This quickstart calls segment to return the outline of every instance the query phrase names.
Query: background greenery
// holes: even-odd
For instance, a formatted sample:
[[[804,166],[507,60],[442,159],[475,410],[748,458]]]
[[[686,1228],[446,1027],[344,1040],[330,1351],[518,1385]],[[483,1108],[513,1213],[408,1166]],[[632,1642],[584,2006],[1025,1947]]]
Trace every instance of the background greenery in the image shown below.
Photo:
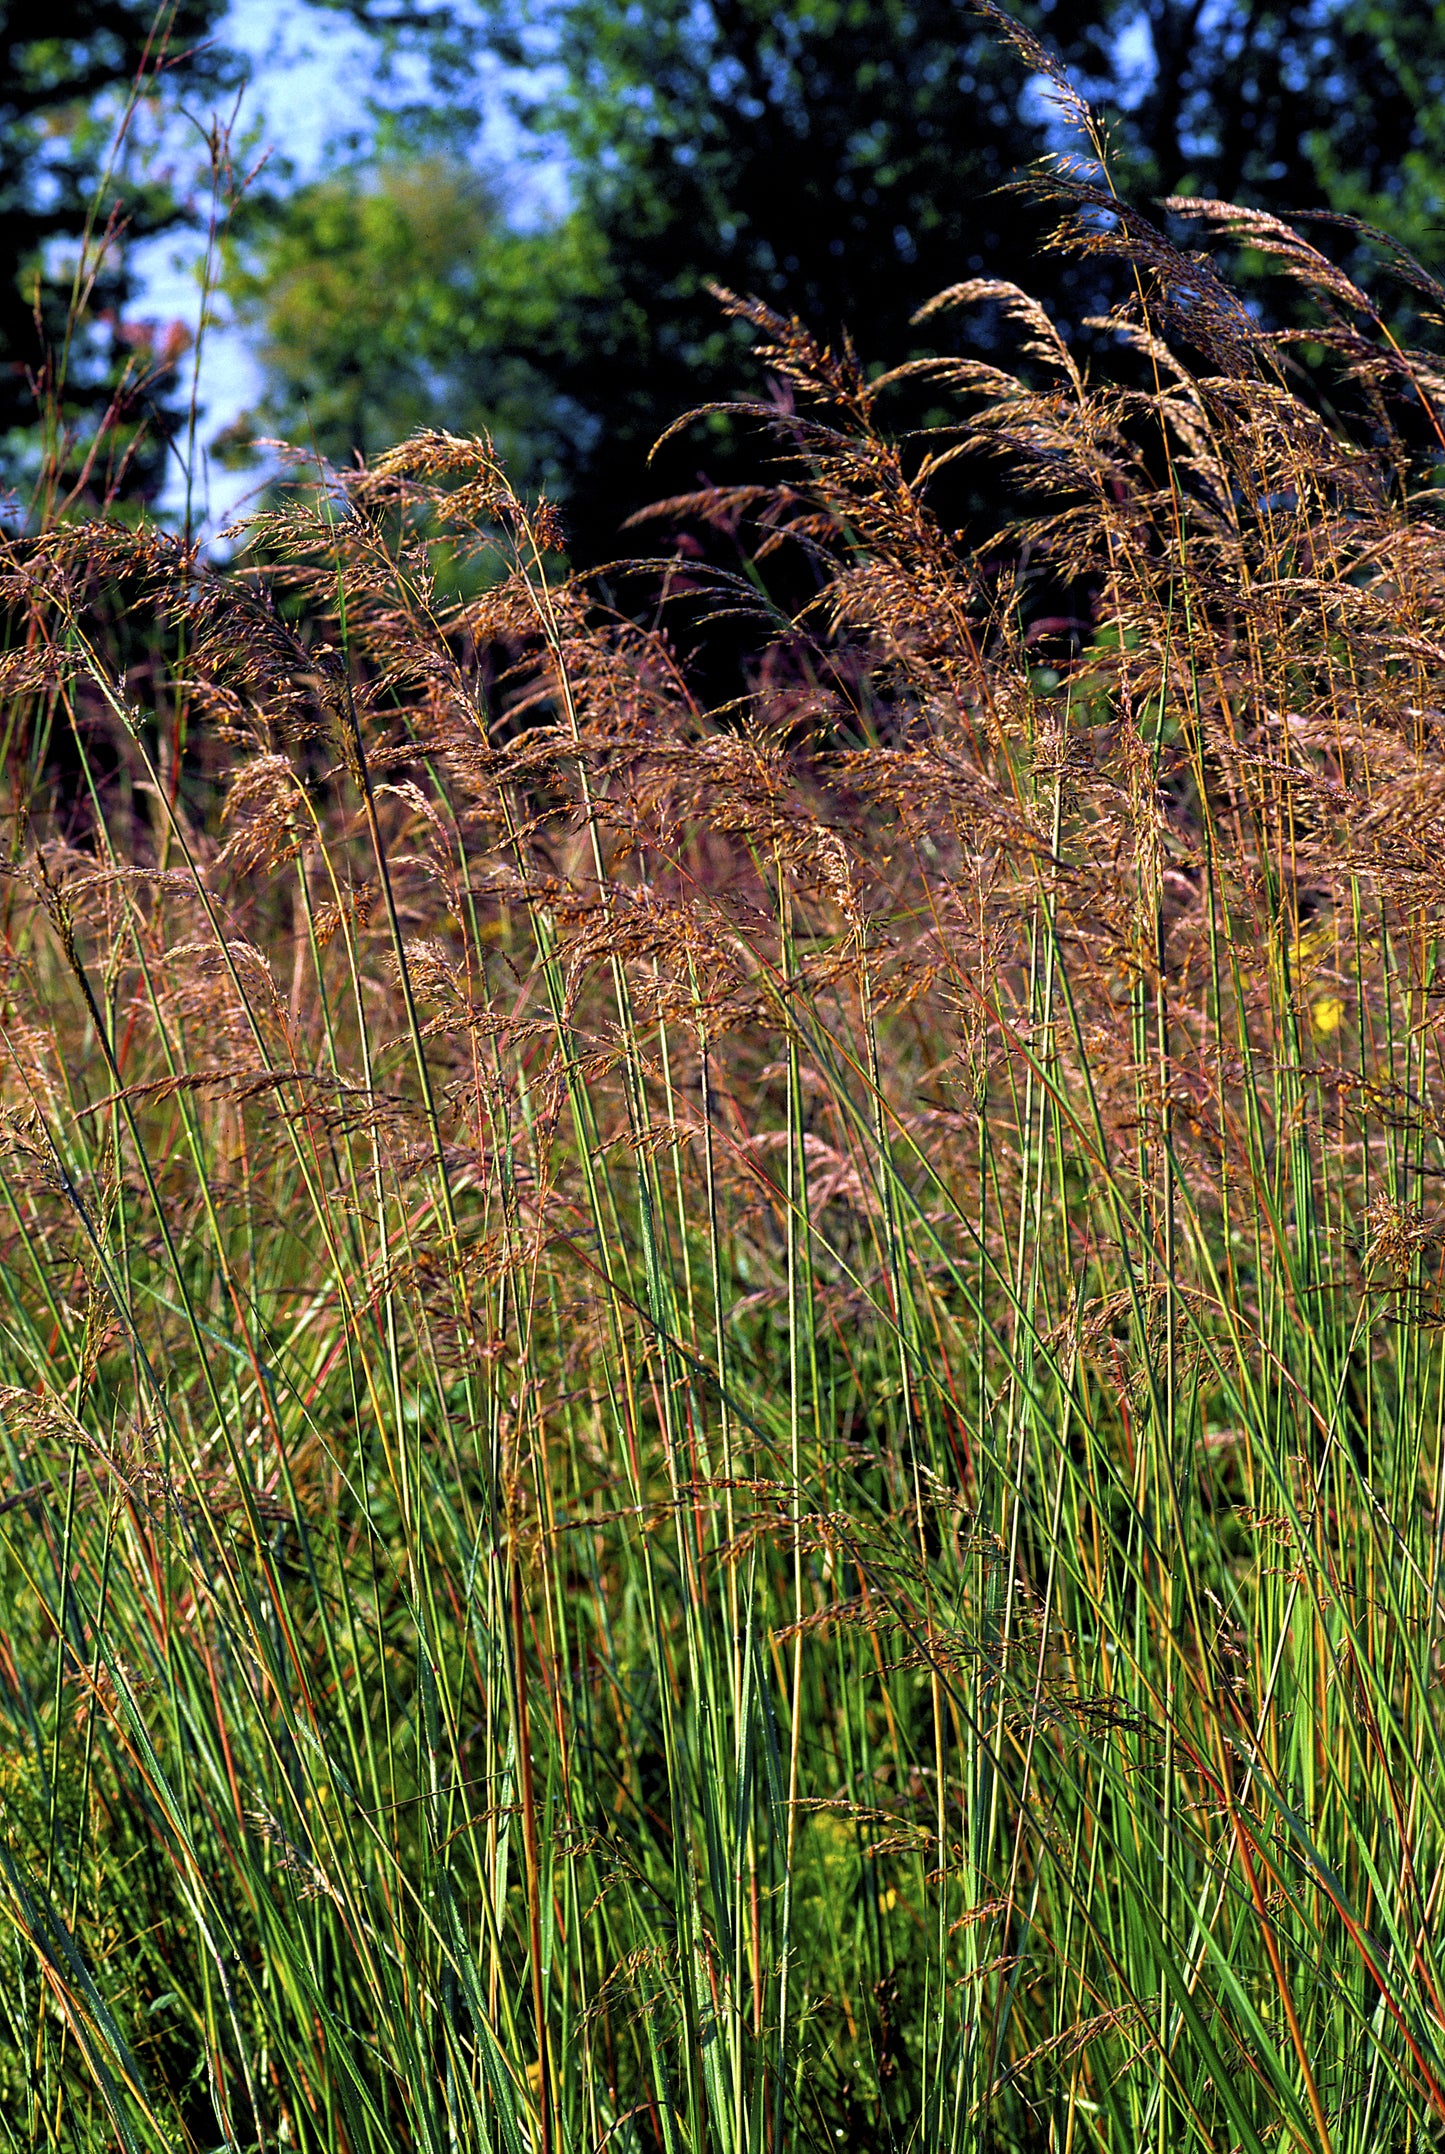
[[[1039,77],[955,0],[826,0],[826,4],[647,0],[628,8],[571,0],[566,5],[492,6],[481,42],[528,73],[514,101],[528,131],[563,152],[572,184],[566,221],[518,237],[479,231],[449,273],[473,303],[455,325],[447,364],[434,375],[437,423],[462,376],[513,430],[521,376],[538,470],[565,488],[573,546],[591,561],[617,550],[620,512],[738,470],[720,421],[643,476],[643,460],[662,428],[689,406],[757,385],[707,290],[712,279],[798,315],[828,337],[848,331],[866,361],[882,364],[947,345],[951,324],[921,336],[911,319],[924,298],[967,275],[1005,274],[1036,253],[1042,226],[1025,198],[996,190],[1058,139]],[[1433,9],[1081,5],[1024,11],[1113,118],[1115,183],[1140,206],[1167,192],[1205,192],[1278,210],[1331,208],[1365,216],[1434,260],[1441,209],[1445,37]],[[266,334],[268,430],[297,434],[326,405],[322,448],[343,460],[357,442],[327,402],[333,377],[301,327],[303,222],[312,221],[312,312],[327,317],[329,181],[249,228],[236,293]],[[397,301],[370,369],[374,397],[428,363],[430,309]],[[1076,335],[1107,298],[1094,277],[1060,262],[1032,279]],[[399,173],[362,155],[337,177],[359,196],[393,193]],[[381,255],[356,271],[366,289],[382,289]],[[284,262],[285,312],[266,296]]]
[[[377,97],[335,114],[334,168],[302,185],[273,164],[229,219],[224,283],[265,371],[264,399],[223,447],[240,454],[250,432],[311,441],[338,463],[397,439],[418,421],[493,427],[523,485],[545,484],[566,500],[575,557],[596,562],[617,551],[623,517],[645,501],[739,472],[737,431],[717,419],[646,472],[646,451],[681,410],[760,385],[745,345],[709,296],[710,279],[799,315],[829,337],[846,331],[874,365],[950,346],[955,324],[912,325],[918,306],[960,276],[1004,273],[1036,255],[1040,217],[999,185],[1062,138],[1040,73],[955,0],[638,1],[625,9],[586,0],[490,0],[476,8],[382,7],[358,0],[336,10],[375,38]],[[1367,218],[1433,264],[1441,248],[1445,31],[1431,6],[1055,3],[1026,14],[1110,118],[1113,178],[1130,201],[1198,191],[1281,211],[1329,209]],[[37,40],[14,14],[0,133],[6,211],[0,229],[12,472],[24,473],[30,368],[62,366],[70,398],[101,407],[129,361],[128,399],[151,440],[116,483],[153,494],[180,398],[171,353],[140,349],[126,241],[105,249],[82,350],[64,350],[77,244],[121,203],[129,239],[198,212],[185,157],[124,153],[106,172],[118,96],[150,65],[142,113],[206,112],[238,73],[216,5],[153,13],[149,0],[72,9]],[[528,145],[566,169],[566,206],[515,220],[509,172],[478,169],[478,127],[498,98],[509,99]],[[1112,294],[1097,276],[1057,261],[1032,280],[1075,339]],[[50,264],[39,339],[30,320],[33,274]],[[1321,243],[1358,269],[1358,243],[1339,232]]]

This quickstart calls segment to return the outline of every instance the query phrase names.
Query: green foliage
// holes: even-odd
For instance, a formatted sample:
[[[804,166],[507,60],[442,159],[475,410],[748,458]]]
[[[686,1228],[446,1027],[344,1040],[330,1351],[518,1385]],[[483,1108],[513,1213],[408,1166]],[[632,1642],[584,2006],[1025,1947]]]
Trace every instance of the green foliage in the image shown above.
[[[196,182],[210,136],[213,209],[234,179],[223,117],[243,79],[242,63],[220,36],[225,0],[62,0],[41,14],[19,4],[0,4],[0,345],[7,357],[0,379],[0,476],[40,522],[79,503],[150,500],[163,479],[169,445],[180,427],[178,364],[189,343],[185,327],[137,320],[136,244],[204,219],[205,187]],[[434,87],[453,81],[472,49],[451,8],[335,0],[334,8],[373,35],[382,80],[397,56],[423,43]]]
[[[592,293],[598,267],[586,222],[576,215],[542,237],[510,230],[499,211],[495,191],[459,157],[436,154],[337,170],[238,222],[231,239],[227,284],[241,322],[255,324],[269,388],[265,405],[241,422],[238,446],[259,432],[285,435],[339,462],[378,452],[424,424],[463,432],[491,428],[502,452],[544,483],[557,483],[561,415],[554,390],[536,364]]]
[[[46,457],[73,477],[94,441],[98,421],[109,411],[109,439],[95,490],[145,495],[159,482],[170,424],[166,411],[177,351],[157,344],[128,319],[135,293],[129,245],[171,227],[185,214],[168,158],[157,151],[157,139],[182,100],[214,98],[234,81],[234,66],[208,41],[224,9],[220,0],[64,0],[40,18],[18,4],[0,8],[0,338],[7,362],[0,374],[0,445],[6,482],[29,489]]]
[[[991,192],[1045,143],[1042,128],[1019,109],[1026,73],[1017,55],[948,0],[779,8],[760,0],[709,10],[666,0],[646,7],[568,6],[537,16],[493,16],[494,49],[552,87],[524,113],[536,135],[564,148],[573,182],[572,212],[557,229],[517,238],[493,283],[484,265],[500,239],[481,219],[470,248],[461,234],[451,279],[478,279],[479,307],[468,313],[433,403],[436,419],[471,402],[510,426],[511,371],[524,365],[551,440],[535,471],[566,490],[570,539],[581,559],[614,553],[623,516],[649,498],[694,484],[700,452],[695,435],[647,474],[646,457],[664,424],[691,405],[736,394],[750,377],[746,345],[719,314],[708,280],[766,297],[840,334],[846,325],[868,358],[900,357],[916,341],[909,322],[923,297],[962,276],[1029,249],[1040,219],[1021,199]],[[281,409],[305,364],[288,346],[284,313],[267,299],[268,278],[287,279],[299,235],[284,205],[244,288],[265,316],[270,369]],[[430,315],[395,305],[395,340],[411,371],[426,374]],[[735,466],[736,438],[718,422],[701,452],[714,477]],[[364,279],[381,264],[358,261],[354,305],[367,308]]]
[[[687,408],[758,387],[757,374],[711,300],[712,279],[852,340],[869,364],[950,349],[948,325],[912,320],[929,296],[969,276],[1005,274],[1034,253],[1041,220],[1024,197],[995,190],[1044,149],[1052,123],[1038,73],[959,0],[789,0],[635,0],[489,0],[485,37],[495,55],[522,71],[516,105],[534,140],[566,155],[572,209],[557,230],[503,246],[495,215],[481,218],[441,277],[478,292],[438,373],[430,306],[396,303],[378,370],[431,385],[430,419],[480,410],[519,451],[518,478],[563,491],[576,559],[611,558],[625,514],[649,500],[742,475],[737,433],[716,417],[671,446],[648,472],[644,459],[662,429]],[[1023,13],[1112,110],[1115,178],[1140,207],[1162,193],[1204,193],[1280,211],[1327,209],[1363,216],[1435,261],[1445,158],[1439,126],[1445,38],[1433,8],[1274,5],[1203,10],[1196,0],[1157,0],[1142,10],[1110,0],[1059,0]],[[345,425],[347,355],[290,332],[285,305],[266,300],[267,279],[295,277],[306,218],[283,209],[275,235],[257,247],[246,292],[264,328],[272,410],[291,413],[297,383],[339,415],[327,442],[345,459],[385,407],[374,398]],[[1044,292],[1083,344],[1082,320],[1109,302],[1097,276],[1054,263]],[[366,313],[386,251],[356,255],[351,306]],[[1292,301],[1277,281],[1267,301],[1278,319]],[[978,485],[950,514],[980,513]],[[1339,234],[1328,244],[1350,261],[1358,242]],[[1153,56],[1139,85],[1141,31]],[[316,231],[318,281],[329,242]],[[929,416],[922,390],[908,420]]]
[[[552,364],[559,390],[603,421],[573,490],[584,558],[609,541],[595,520],[611,504],[637,505],[638,469],[664,423],[690,405],[737,394],[749,380],[740,348],[719,319],[709,280],[801,316],[827,337],[851,336],[867,362],[897,361],[919,346],[911,319],[924,298],[957,280],[1035,254],[1038,215],[1025,198],[995,191],[1045,146],[1042,127],[1023,110],[1024,65],[992,30],[948,0],[833,0],[779,8],[772,0],[732,0],[698,9],[690,0],[657,0],[621,10],[597,0],[518,10],[497,25],[502,53],[544,62],[560,86],[530,110],[531,124],[566,143],[579,206],[599,234],[610,274],[574,348]],[[699,463],[717,480],[738,468],[715,435],[701,450],[695,435],[653,471],[654,496],[694,485]]]
[[[1445,77],[1445,24],[1435,6],[1338,0],[1326,8],[1300,7],[1291,1],[1202,9],[1192,0],[1147,0],[1143,7],[1111,0],[1055,0],[1042,19],[1068,65],[1120,109],[1114,148],[1140,202],[1158,194],[1208,194],[1277,211],[1332,209],[1366,217],[1434,264],[1441,257],[1440,224],[1445,197],[1445,137],[1440,124]],[[1125,30],[1148,38],[1150,66],[1122,55],[1117,40]],[[1130,91],[1129,66],[1148,79]]]

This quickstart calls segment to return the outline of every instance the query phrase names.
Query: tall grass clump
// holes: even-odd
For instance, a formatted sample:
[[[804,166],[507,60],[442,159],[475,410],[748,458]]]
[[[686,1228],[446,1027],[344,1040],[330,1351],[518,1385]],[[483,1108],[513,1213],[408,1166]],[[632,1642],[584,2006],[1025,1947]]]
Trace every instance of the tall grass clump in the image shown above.
[[[11,743],[4,903],[0,1579],[0,2134],[13,2149],[708,2154],[839,2148],[1376,2153],[1430,2147],[1445,2116],[1442,1315],[1445,536],[1426,478],[1445,385],[1305,237],[1258,215],[1179,205],[1311,290],[1326,399],[1206,263],[1118,207],[1089,172],[1059,173],[1075,243],[1124,261],[1133,287],[1107,327],[1121,367],[1095,384],[1022,290],[975,281],[944,301],[993,310],[999,363],[936,363],[958,426],[900,450],[881,429],[888,386],[749,303],[780,397],[781,482],[688,510],[757,534],[763,565],[717,587],[757,628],[749,694],[709,711],[668,627],[685,560],[641,626],[563,575],[551,519],[517,500],[484,444],[428,434],[265,520],[247,566],[218,574],[174,541],[95,524],[13,544],[6,572]],[[966,555],[927,507],[936,473],[965,452],[1004,458],[1023,506],[1009,542]],[[768,555],[793,550],[813,579],[795,618],[767,613]],[[34,780],[46,727],[76,743],[73,783]],[[117,604],[166,664],[117,661]],[[1445,296],[1398,257],[1424,314]]]

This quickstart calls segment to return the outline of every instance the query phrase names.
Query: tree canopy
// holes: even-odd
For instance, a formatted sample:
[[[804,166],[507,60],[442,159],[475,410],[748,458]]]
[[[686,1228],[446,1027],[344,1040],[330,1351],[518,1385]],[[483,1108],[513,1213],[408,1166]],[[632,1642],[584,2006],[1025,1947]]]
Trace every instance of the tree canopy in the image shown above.
[[[198,210],[187,178],[195,157],[175,124],[186,111],[204,127],[244,80],[244,62],[224,41],[227,0],[57,0],[45,10],[0,0],[0,459],[6,481],[24,487],[48,461],[71,477],[86,471],[102,417],[108,448],[92,490],[143,496],[154,493],[164,468],[166,444],[177,422],[175,364],[184,342],[136,320],[136,244],[194,220]],[[414,5],[411,0],[308,0],[311,6],[344,14],[373,36],[381,65],[400,49],[423,47],[436,85],[453,80],[470,50],[450,4]]]
[[[521,479],[562,490],[580,557],[610,553],[624,515],[647,498],[728,474],[726,422],[676,442],[649,473],[647,449],[679,412],[751,387],[743,337],[723,319],[708,286],[714,280],[801,316],[828,337],[848,331],[866,363],[891,363],[937,346],[912,318],[932,293],[969,275],[1036,276],[1041,217],[1003,183],[1057,138],[1048,95],[1017,50],[960,0],[486,0],[481,41],[515,73],[514,107],[533,143],[566,161],[571,206],[546,229],[515,230],[502,212],[503,191],[422,161],[420,188],[438,187],[436,217],[398,267],[394,238],[420,200],[400,165],[350,169],[255,222],[233,265],[233,288],[259,332],[268,376],[267,430],[312,428],[333,455],[375,446],[376,430],[422,415],[461,427],[485,415],[512,447]],[[1370,219],[1437,261],[1445,170],[1445,17],[1416,0],[1224,0],[1042,0],[1022,12],[1111,118],[1119,185],[1142,205],[1167,192],[1218,194],[1277,211],[1333,209]],[[1096,294],[1055,265],[1052,303],[1073,330]],[[354,337],[319,329],[348,286]],[[344,200],[351,235],[338,252],[336,219]]]
[[[165,421],[159,410],[168,371],[166,353],[137,352],[138,333],[130,320],[132,243],[169,227],[184,213],[167,171],[146,161],[132,127],[123,127],[126,100],[215,96],[234,79],[234,65],[209,40],[225,8],[220,0],[64,0],[44,11],[0,0],[0,334],[6,361],[0,372],[0,433],[12,477],[20,475],[33,449],[40,404],[83,430],[86,414],[110,403],[124,374],[121,416],[131,421],[131,488],[145,492],[158,473]],[[149,445],[134,433],[149,420]]]
[[[509,234],[479,215],[459,280],[489,299],[458,324],[434,411],[440,420],[490,399],[526,379],[539,464],[569,496],[569,522],[582,554],[608,551],[623,515],[656,490],[693,483],[698,450],[680,446],[649,479],[646,454],[664,424],[687,406],[735,393],[747,378],[746,338],[724,321],[708,285],[713,279],[802,314],[834,336],[847,329],[871,358],[895,355],[910,342],[910,316],[939,284],[1027,251],[1039,222],[1023,203],[994,191],[1017,165],[1044,146],[1042,114],[1025,110],[1025,72],[1017,55],[948,0],[832,0],[810,11],[759,0],[721,0],[706,11],[679,0],[626,9],[583,0],[538,23],[494,16],[488,33],[499,56],[548,84],[521,112],[535,139],[562,145],[573,181],[571,214],[546,230]],[[267,416],[294,426],[303,372],[285,326],[301,280],[310,276],[312,308],[321,305],[328,250],[319,244],[303,270],[293,204],[255,231],[233,288],[262,329],[272,391]],[[394,338],[420,356],[431,318],[393,286]],[[353,256],[358,285],[375,289],[384,274],[379,253]],[[395,198],[396,177],[351,181],[356,200],[368,190]],[[305,221],[324,213],[325,186],[300,205]],[[456,401],[456,381],[469,365],[475,391]],[[313,373],[312,402],[331,400]]]
[[[507,226],[494,188],[461,156],[437,151],[345,165],[267,205],[264,244],[235,248],[228,282],[239,319],[257,330],[257,350],[269,384],[269,421],[289,438],[340,463],[373,454],[420,426],[442,419],[455,431],[490,430],[509,465],[554,488],[565,482],[557,451],[563,423],[555,384],[541,373],[530,353],[550,347],[586,291],[595,266],[586,256],[587,227],[576,216],[548,233],[545,248]]]
[[[1420,0],[1229,0],[1052,0],[1041,18],[1068,66],[1099,89],[1118,116],[1118,139],[1130,185],[1137,194],[1205,194],[1280,211],[1330,208],[1361,216],[1437,262],[1442,256],[1441,214],[1445,201],[1445,15]]]

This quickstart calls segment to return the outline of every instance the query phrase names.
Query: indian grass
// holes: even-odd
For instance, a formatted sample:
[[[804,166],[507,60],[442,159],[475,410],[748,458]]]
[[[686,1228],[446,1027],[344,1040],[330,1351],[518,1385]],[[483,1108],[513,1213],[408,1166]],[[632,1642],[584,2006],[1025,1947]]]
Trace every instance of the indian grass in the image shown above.
[[[1408,429],[1440,422],[1441,382],[1300,237],[1238,212],[1227,226],[1314,283],[1370,425],[1324,416],[1214,274],[1066,172],[1083,244],[1123,255],[1138,283],[1112,325],[1143,386],[1094,385],[1021,291],[975,282],[948,296],[1015,324],[1026,367],[936,366],[961,425],[905,458],[853,364],[759,308],[788,472],[758,495],[689,507],[807,556],[816,593],[792,621],[765,618],[744,703],[703,708],[662,605],[644,628],[560,573],[553,523],[515,498],[485,444],[429,434],[264,520],[251,565],[220,574],[164,536],[90,524],[12,548],[7,690],[34,726],[74,727],[84,782],[54,798],[17,754],[4,899],[0,1586],[0,2130],[16,2149],[652,2150],[1426,2148],[1445,2116],[1441,1277],[1442,534]],[[963,552],[926,505],[942,456],[1006,454],[1024,503],[1009,551]],[[97,592],[172,637],[164,690],[139,699],[106,640]],[[1089,607],[1072,641],[1031,600],[1039,563]]]

